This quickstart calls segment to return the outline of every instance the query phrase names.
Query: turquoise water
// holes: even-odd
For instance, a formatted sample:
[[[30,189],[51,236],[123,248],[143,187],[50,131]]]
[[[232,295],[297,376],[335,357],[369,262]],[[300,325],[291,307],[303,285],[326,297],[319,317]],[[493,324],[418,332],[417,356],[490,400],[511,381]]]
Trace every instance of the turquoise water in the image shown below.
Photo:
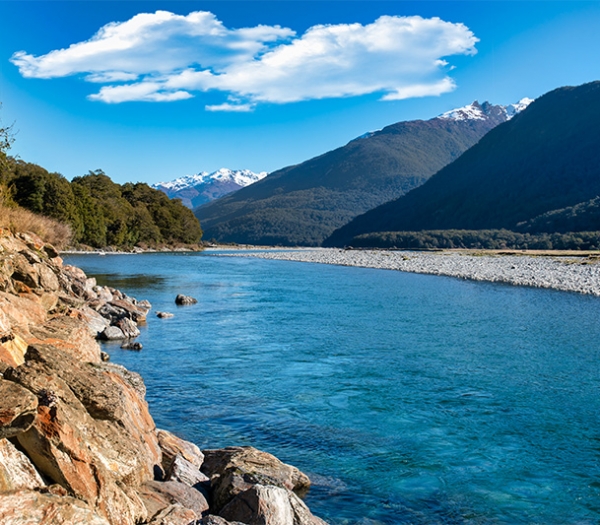
[[[148,389],[147,398],[157,425],[174,431],[204,448],[244,444],[266,450],[306,471],[315,483],[306,500],[313,512],[334,524],[598,524],[600,517],[600,299],[573,294],[388,271],[193,254],[150,254],[146,255],[69,256],[66,262],[80,266],[100,281],[152,302],[153,309],[174,312],[175,318],[162,320],[151,316],[139,339],[145,348],[139,353],[106,346],[113,360],[143,374]],[[196,306],[176,307],[173,298],[180,292],[199,298]]]

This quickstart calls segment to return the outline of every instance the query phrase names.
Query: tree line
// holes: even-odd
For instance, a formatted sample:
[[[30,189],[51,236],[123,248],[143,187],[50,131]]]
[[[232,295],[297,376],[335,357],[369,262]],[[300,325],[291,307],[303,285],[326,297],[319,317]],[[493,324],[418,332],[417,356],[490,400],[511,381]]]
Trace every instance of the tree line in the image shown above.
[[[195,244],[201,241],[202,231],[198,221],[191,211],[178,200],[171,200],[163,193],[143,183],[128,183],[121,185],[114,182],[101,170],[95,170],[69,181],[59,173],[51,173],[40,166],[3,155],[0,177],[0,183],[7,197],[6,201],[23,207],[33,212],[69,224],[73,230],[73,243],[98,248],[110,246],[125,248],[181,244]]]

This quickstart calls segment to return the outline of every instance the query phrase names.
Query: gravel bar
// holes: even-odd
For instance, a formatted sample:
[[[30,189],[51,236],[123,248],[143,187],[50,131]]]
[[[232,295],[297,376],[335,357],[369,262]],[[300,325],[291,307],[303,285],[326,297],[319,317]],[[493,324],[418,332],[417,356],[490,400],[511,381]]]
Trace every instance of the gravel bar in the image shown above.
[[[600,264],[598,257],[538,256],[523,255],[469,254],[450,252],[424,252],[369,250],[342,250],[331,248],[313,249],[270,250],[246,252],[242,251],[230,255],[266,259],[304,262],[383,269],[448,276],[479,281],[496,282],[522,286],[545,288],[600,296]]]

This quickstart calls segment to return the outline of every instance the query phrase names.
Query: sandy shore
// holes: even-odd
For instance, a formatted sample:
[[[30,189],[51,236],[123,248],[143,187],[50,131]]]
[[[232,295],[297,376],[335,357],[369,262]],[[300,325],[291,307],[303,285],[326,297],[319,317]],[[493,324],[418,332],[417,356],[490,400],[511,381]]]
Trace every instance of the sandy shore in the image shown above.
[[[469,254],[453,252],[426,252],[322,249],[295,250],[250,252],[241,251],[234,256],[253,257],[275,260],[282,260],[383,269],[448,276],[481,281],[495,282],[560,290],[600,296],[600,259],[594,257],[510,255],[488,254]]]

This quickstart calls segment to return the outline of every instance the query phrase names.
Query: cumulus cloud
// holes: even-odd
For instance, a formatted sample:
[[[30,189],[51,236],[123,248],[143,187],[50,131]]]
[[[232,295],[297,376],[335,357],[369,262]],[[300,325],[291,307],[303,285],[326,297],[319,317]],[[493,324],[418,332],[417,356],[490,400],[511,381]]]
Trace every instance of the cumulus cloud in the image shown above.
[[[80,74],[86,82],[107,84],[88,98],[108,103],[135,101],[157,102],[181,100],[210,90],[222,92],[227,100],[221,104],[205,106],[208,111],[250,111],[259,103],[286,103],[315,99],[345,97],[379,93],[383,101],[442,94],[455,88],[455,82],[447,75],[452,68],[445,59],[453,55],[473,55],[478,38],[464,25],[435,18],[383,16],[369,24],[315,25],[299,36],[289,28],[262,25],[247,28],[229,29],[210,12],[193,12],[185,16],[163,11],[139,14],[127,21],[108,24],[89,40],[36,57],[23,51],[16,52],[11,59],[24,77],[48,79]]]

